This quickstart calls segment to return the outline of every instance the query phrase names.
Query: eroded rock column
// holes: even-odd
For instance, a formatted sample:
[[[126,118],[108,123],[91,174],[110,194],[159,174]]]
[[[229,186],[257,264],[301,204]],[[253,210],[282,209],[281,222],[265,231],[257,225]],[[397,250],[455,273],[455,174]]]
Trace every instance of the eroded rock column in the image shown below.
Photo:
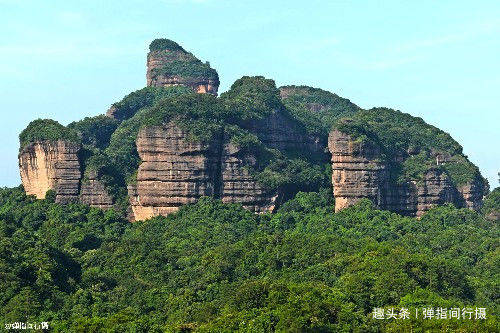
[[[332,156],[332,182],[334,190],[335,204],[335,212],[354,204],[361,199],[366,198],[370,200],[380,207],[383,203],[383,197],[382,188],[386,181],[385,165],[380,160],[380,148],[369,141],[357,141],[347,134],[334,130],[329,135],[328,145]]]

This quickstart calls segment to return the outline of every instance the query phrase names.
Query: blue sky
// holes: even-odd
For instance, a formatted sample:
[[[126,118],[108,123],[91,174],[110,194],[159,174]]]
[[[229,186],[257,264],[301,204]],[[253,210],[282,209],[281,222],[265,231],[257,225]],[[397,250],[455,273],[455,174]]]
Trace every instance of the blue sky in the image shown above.
[[[145,86],[145,63],[148,44],[153,38],[164,37],[173,39],[203,60],[208,60],[218,70],[221,80],[220,92],[225,91],[238,78],[244,75],[262,75],[275,80],[277,84],[306,84],[334,92],[365,108],[387,106],[421,117],[426,121],[450,133],[464,147],[464,151],[489,180],[492,188],[498,186],[497,174],[500,170],[500,1],[258,1],[189,0],[137,1],[58,1],[0,0],[0,101],[2,144],[0,148],[0,186],[17,186],[20,182],[17,164],[18,134],[34,118],[52,118],[64,124],[89,116],[104,113],[108,107],[128,93]]]

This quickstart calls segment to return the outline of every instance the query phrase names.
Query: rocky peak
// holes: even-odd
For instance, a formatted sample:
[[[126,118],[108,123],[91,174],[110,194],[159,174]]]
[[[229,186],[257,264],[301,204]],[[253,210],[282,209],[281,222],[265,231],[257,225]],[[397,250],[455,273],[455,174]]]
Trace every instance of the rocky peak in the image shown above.
[[[433,206],[448,203],[476,210],[481,208],[483,195],[488,191],[486,182],[477,169],[462,152],[462,147],[446,133],[418,118],[387,108],[362,109],[346,99],[324,90],[305,86],[288,86],[277,88],[274,81],[260,76],[245,76],[237,80],[228,91],[216,97],[219,81],[217,72],[176,43],[166,39],[157,39],[151,43],[147,63],[147,87],[131,93],[110,108],[107,116],[89,118],[64,126],[50,119],[35,119],[20,135],[19,168],[26,193],[43,199],[49,189],[55,190],[57,202],[78,201],[102,208],[118,207],[129,198],[128,212],[131,220],[140,220],[177,211],[180,206],[194,202],[203,196],[212,196],[228,203],[237,203],[256,213],[274,211],[280,204],[300,191],[317,191],[330,185],[327,159],[331,158],[332,173],[331,179],[337,212],[364,198],[371,200],[380,208],[418,217]]]
[[[179,44],[167,39],[156,39],[150,45],[150,51],[147,57],[147,86],[168,86],[183,85],[191,88],[198,93],[208,93],[216,95],[219,85],[219,80],[217,72],[212,68],[208,62],[204,63],[202,62],[192,54],[183,49]]]

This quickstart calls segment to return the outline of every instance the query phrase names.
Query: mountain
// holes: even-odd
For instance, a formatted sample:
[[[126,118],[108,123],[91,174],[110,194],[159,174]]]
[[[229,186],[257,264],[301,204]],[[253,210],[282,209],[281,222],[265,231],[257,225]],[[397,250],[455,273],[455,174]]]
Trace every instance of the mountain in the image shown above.
[[[211,196],[227,203],[237,203],[255,213],[273,212],[300,191],[318,191],[327,188],[335,199],[335,210],[339,211],[363,199],[369,199],[379,208],[410,216],[421,216],[433,206],[451,203],[458,207],[481,210],[483,198],[489,191],[487,182],[462,152],[462,147],[446,133],[411,115],[385,108],[362,109],[347,99],[320,89],[304,86],[276,87],[274,81],[260,76],[252,77],[244,76],[218,97],[219,76],[209,63],[201,61],[178,44],[168,39],[157,39],[151,43],[147,59],[147,87],[131,93],[110,107],[106,114],[89,118],[63,126],[53,120],[39,119],[32,122],[20,135],[19,163],[22,182],[26,193],[43,199],[49,190],[54,192],[56,203],[79,202],[104,209],[115,208],[134,221],[175,212],[183,205],[193,203],[205,196]]]
[[[261,77],[242,77],[219,97],[217,72],[173,41],[163,39],[152,42],[148,59],[147,86],[114,103],[105,115],[92,116],[65,126],[51,119],[35,119],[20,135],[19,163],[23,186],[0,189],[0,315],[6,330],[47,323],[51,332],[499,332],[499,241],[500,187],[488,193],[488,184],[462,152],[462,147],[446,133],[413,116],[387,108],[362,109],[349,100],[321,89],[303,86],[276,87],[274,81]]]

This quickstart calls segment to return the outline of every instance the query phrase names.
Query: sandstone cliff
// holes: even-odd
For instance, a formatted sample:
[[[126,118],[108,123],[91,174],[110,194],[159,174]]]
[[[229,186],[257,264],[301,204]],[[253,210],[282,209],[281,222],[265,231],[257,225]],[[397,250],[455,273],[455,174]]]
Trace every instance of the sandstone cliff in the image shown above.
[[[277,191],[268,191],[252,176],[248,170],[248,166],[255,163],[255,158],[241,153],[240,149],[226,140],[223,146],[223,150],[221,158],[221,174],[222,183],[221,198],[223,202],[230,203],[241,203],[243,207],[257,213],[272,212],[277,206],[281,197]]]
[[[19,165],[22,182],[26,192],[29,195],[35,195],[38,199],[43,199],[48,190],[54,190],[56,194],[56,202],[65,203],[77,200],[79,192],[79,186],[81,174],[78,152],[81,145],[71,142],[59,140],[54,142],[50,141],[44,141],[31,143],[24,147],[19,154]]]
[[[147,58],[147,86],[168,86],[183,85],[191,88],[198,93],[208,93],[217,95],[219,83],[219,79],[216,71],[211,68],[207,63],[203,63],[193,55],[177,45],[167,47],[150,48]]]
[[[103,209],[108,209],[113,207],[113,199],[106,189],[105,186],[99,178],[97,172],[93,171],[88,173],[87,179],[82,180],[81,185],[79,200],[80,202],[88,205],[93,207],[97,207]]]
[[[329,137],[329,149],[332,155],[332,183],[335,200],[335,210],[338,211],[351,205],[363,198],[369,199],[380,208],[390,210],[405,215],[420,217],[433,206],[451,203],[459,207],[464,207],[476,210],[480,210],[484,189],[482,183],[478,180],[457,188],[443,168],[437,166],[429,168],[425,171],[421,181],[414,181],[396,182],[390,174],[393,170],[389,169],[392,164],[388,164],[381,155],[381,147],[372,141],[355,139],[349,135],[338,130],[333,130]],[[401,156],[396,156],[397,162],[401,163],[407,157]],[[437,163],[445,163],[451,159],[442,157]]]
[[[202,196],[209,196],[214,195],[216,186],[216,173],[220,163],[219,159],[220,137],[208,146],[186,140],[188,135],[172,122],[162,126],[146,127],[140,131],[136,142],[138,152],[142,162],[137,173],[137,183],[129,187],[129,195],[133,212],[136,220],[142,220],[157,215],[164,215],[177,211],[181,205],[193,203]]]
[[[268,194],[253,178],[245,167],[247,162],[236,147],[228,142],[224,142],[222,132],[207,145],[197,142],[189,141],[187,133],[179,128],[173,121],[162,126],[145,127],[141,130],[136,141],[138,152],[142,162],[139,167],[137,175],[137,182],[128,186],[130,202],[135,220],[142,220],[158,215],[166,215],[176,211],[183,205],[196,202],[201,196],[213,196],[225,202],[240,203],[246,208],[255,212],[272,211],[277,196]]]
[[[335,212],[354,204],[361,199],[365,198],[369,199],[377,205],[381,207],[383,197],[382,190],[386,180],[385,166],[380,160],[380,148],[371,142],[355,141],[348,135],[339,131],[335,130],[330,133],[328,144],[332,159],[332,184],[334,189],[335,205]]]
[[[462,147],[446,133],[410,115],[394,110],[383,108],[364,110],[346,99],[324,90],[303,86],[287,86],[277,89],[274,81],[263,77],[243,77],[235,82],[227,92],[216,98],[219,82],[217,72],[173,41],[159,38],[151,43],[147,59],[147,86],[128,95],[109,109],[106,117],[88,119],[66,127],[52,120],[35,120],[20,134],[19,168],[26,192],[42,199],[50,188],[56,192],[56,201],[63,203],[77,200],[88,205],[106,209],[129,199],[128,212],[131,220],[140,220],[177,211],[181,205],[193,203],[203,196],[212,196],[228,203],[239,203],[254,213],[272,212],[298,191],[316,191],[327,186],[325,166],[331,159],[332,181],[336,212],[363,199],[369,199],[382,209],[412,216],[420,216],[433,206],[448,203],[476,210],[480,210],[487,185],[477,169],[462,152]],[[136,174],[136,179],[125,188],[126,181]],[[107,193],[111,187],[118,193]]]
[[[458,204],[459,199],[457,190],[453,185],[450,179],[442,169],[433,168],[425,172],[424,180],[422,184],[417,186],[417,202],[415,216],[421,216],[432,207],[436,205],[440,205],[446,203],[451,203]]]

